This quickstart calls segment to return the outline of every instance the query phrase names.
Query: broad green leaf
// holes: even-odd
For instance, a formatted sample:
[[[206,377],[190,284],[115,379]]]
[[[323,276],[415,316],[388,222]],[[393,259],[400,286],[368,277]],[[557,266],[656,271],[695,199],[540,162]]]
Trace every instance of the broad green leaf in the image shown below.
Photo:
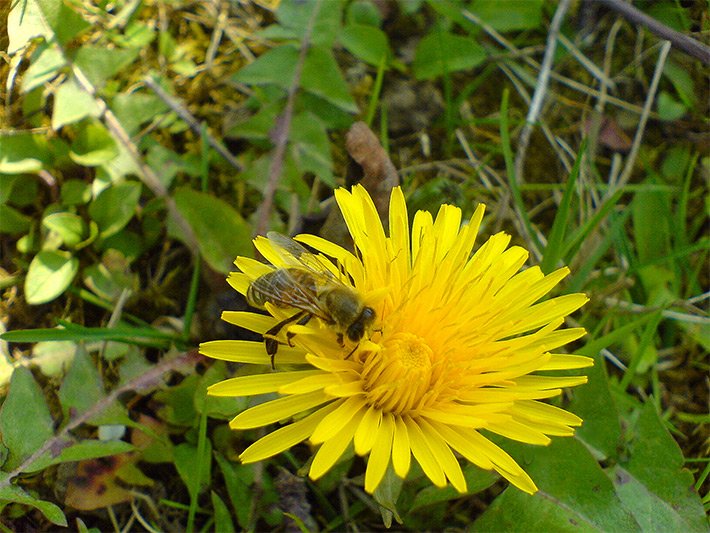
[[[116,47],[96,46],[85,44],[76,52],[74,59],[75,66],[78,66],[95,88],[102,88],[105,82],[131,63],[137,56],[140,50],[136,48],[125,49]]]
[[[175,446],[173,450],[174,456],[174,463],[180,477],[186,486],[192,498],[196,498],[204,487],[208,486],[211,478],[211,463],[212,447],[210,439],[206,439],[206,444],[203,456],[199,458],[197,447],[187,443],[183,443]],[[199,480],[197,476],[200,469],[201,473]]]
[[[0,134],[0,173],[12,174],[35,173],[42,169],[44,165],[49,163],[51,156],[46,137],[43,135],[19,132],[7,132],[4,134]]]
[[[127,442],[118,440],[110,440],[106,441],[91,439],[87,439],[72,444],[67,442],[58,455],[56,455],[51,451],[34,461],[27,470],[28,473],[41,471],[50,466],[63,463],[80,461],[112,456],[121,453],[125,453],[134,450],[134,446]],[[58,444],[57,449],[62,445]]]
[[[85,349],[79,348],[76,353],[59,390],[58,395],[64,417],[68,420],[89,410],[105,397],[103,382],[94,364]]]
[[[89,214],[99,227],[101,237],[105,238],[116,233],[125,227],[134,215],[140,198],[141,190],[141,183],[128,181],[127,182],[115,184],[101,192],[98,196],[89,206]]]
[[[12,55],[37,37],[44,37],[46,41],[51,42],[56,40],[59,44],[63,45],[89,27],[88,23],[83,20],[80,15],[71,9],[68,4],[62,0],[18,0],[11,3],[12,7],[7,19],[7,30],[9,39],[8,54]]]
[[[474,0],[470,5],[469,10],[495,29],[502,32],[509,31],[536,29],[542,27],[542,14],[543,0]]]
[[[632,439],[627,451],[609,473],[618,494],[628,509],[632,512],[644,531],[659,531],[708,532],[708,526],[700,497],[692,488],[694,483],[693,475],[684,466],[684,459],[680,449],[661,421],[652,402],[645,402],[637,423],[631,431]]]
[[[419,491],[407,511],[412,512],[423,507],[442,502],[454,500],[458,499],[464,496],[450,485],[440,488],[432,485]],[[492,471],[483,470],[472,464],[462,468],[467,487],[467,494],[475,494],[493,485],[499,478],[498,474]]]
[[[87,117],[95,117],[99,116],[100,112],[99,108],[93,96],[80,87],[73,76],[65,80],[60,86],[55,93],[54,104],[52,115],[52,127],[55,131],[68,124],[72,124],[81,120]]]
[[[660,21],[664,24],[677,31],[682,32],[687,32],[690,30],[692,23],[688,15],[687,9],[673,0],[662,0],[650,3],[641,2],[638,7],[643,9],[652,17]]]
[[[26,492],[18,486],[6,484],[0,488],[0,502],[11,502],[20,504],[30,506],[40,511],[44,517],[52,523],[59,526],[67,527],[67,520],[61,509],[56,505],[48,501],[37,499]]]
[[[72,160],[79,164],[87,166],[96,166],[101,165],[110,161],[119,155],[119,151],[115,141],[109,132],[100,122],[93,121],[86,124],[79,130],[79,134],[72,144],[71,149],[70,156]]]
[[[5,174],[0,173],[0,205],[5,204],[10,201],[13,196],[13,191],[21,176],[13,175]]]
[[[177,426],[192,427],[195,423],[199,416],[195,408],[195,396],[197,388],[199,385],[200,377],[196,375],[191,375],[186,378],[178,385],[156,392],[154,399],[164,405],[160,412],[160,418],[169,423]]]
[[[4,470],[9,471],[18,467],[48,440],[53,437],[53,421],[42,391],[27,368],[20,366],[13,372],[8,393],[0,410],[0,432],[3,444],[7,447],[9,454],[7,459],[3,466]]]
[[[62,184],[60,195],[61,199],[62,205],[67,206],[83,205],[89,202],[91,198],[91,190],[89,184],[84,181],[76,179],[69,179]]]
[[[215,523],[214,526],[216,531],[227,533],[233,533],[235,530],[230,511],[224,502],[221,500],[216,492],[211,491],[211,498]]]
[[[25,280],[24,288],[26,303],[36,305],[51,301],[63,293],[70,285],[78,271],[79,261],[68,252],[56,250],[42,250],[31,261]]]
[[[46,376],[54,378],[58,378],[65,373],[71,363],[79,345],[75,342],[63,341],[44,341],[34,343],[32,349],[32,364],[40,369],[41,372]]]
[[[595,365],[582,371],[588,376],[588,383],[575,389],[569,409],[583,419],[582,427],[576,428],[575,437],[580,440],[592,451],[596,458],[600,460],[615,456],[621,440],[621,429],[618,410],[611,394],[604,359],[598,352],[594,355]]]
[[[57,212],[44,217],[42,224],[48,229],[55,232],[60,235],[64,244],[68,247],[72,248],[81,242],[85,235],[87,230],[86,224],[82,218],[74,213],[64,212]]]
[[[390,59],[392,55],[386,34],[378,28],[369,25],[355,24],[351,24],[344,27],[342,32],[339,37],[341,43],[352,54],[362,60],[374,66],[379,66],[384,57],[386,63]]]
[[[259,111],[245,119],[235,123],[225,135],[229,137],[235,137],[256,140],[269,140],[270,133],[276,123],[277,118],[283,109],[283,101],[276,99],[265,104]]]
[[[661,119],[667,121],[674,121],[680,119],[686,114],[687,110],[685,105],[674,98],[671,94],[666,91],[660,90],[657,100],[657,110]]]
[[[262,55],[253,62],[240,70],[233,76],[233,80],[237,82],[258,85],[269,84],[273,84],[286,89],[292,84],[295,72],[295,67],[298,60],[299,53],[297,49],[289,45],[283,45],[272,49]]]
[[[331,48],[340,29],[340,23],[343,0],[329,0],[325,2],[302,2],[298,0],[283,0],[280,4],[276,14],[279,24],[270,26],[260,33],[262,37],[275,40],[295,40],[301,43],[311,26],[309,42],[319,46]],[[314,9],[319,9],[315,14]]]
[[[615,493],[613,485],[596,461],[582,443],[572,438],[554,438],[548,447],[506,442],[505,447],[537,484],[539,491],[531,496],[511,486],[500,495],[474,524],[474,531],[567,531],[571,532],[588,531],[641,531],[640,527]]]
[[[162,100],[152,94],[140,93],[120,93],[113,98],[111,108],[122,125],[129,135],[133,135],[138,132],[142,124],[150,121],[158,115],[167,111],[168,107]]]
[[[349,88],[342,75],[330,48],[313,46],[308,52],[303,67],[301,78],[301,87],[307,91],[322,98],[327,101],[348,112],[357,113],[358,107],[349,92]]]
[[[247,503],[251,502],[254,496],[251,486],[254,480],[254,464],[236,464],[229,461],[220,453],[216,451],[215,458],[223,477],[227,491],[239,525],[243,529],[248,529],[250,522],[250,507]]]
[[[346,17],[345,17],[348,24],[358,24],[376,27],[380,27],[382,23],[382,15],[375,5],[368,0],[356,0],[349,3],[347,7]]]
[[[30,228],[32,219],[10,206],[0,204],[0,233],[3,233],[11,235],[17,235],[27,233]]]
[[[333,163],[330,152],[330,142],[324,125],[317,116],[309,112],[303,112],[293,117],[290,149],[295,163],[302,174],[313,173],[326,184],[335,187],[335,183],[332,173]]]
[[[174,198],[177,208],[193,229],[202,255],[211,268],[219,272],[227,273],[233,268],[232,263],[237,255],[252,255],[251,234],[250,226],[244,221],[239,213],[224,201],[211,195],[186,188],[181,188],[176,191]],[[169,231],[172,236],[179,239],[180,237],[174,224],[170,224]]]
[[[195,410],[199,413],[205,412],[211,418],[217,418],[227,420],[233,418],[234,414],[245,410],[248,406],[248,401],[243,397],[220,397],[207,395],[207,388],[211,385],[231,377],[227,373],[226,365],[222,361],[218,361],[207,369],[199,381],[194,397]]]
[[[449,73],[473,68],[482,63],[486,57],[485,50],[471,38],[449,33],[441,30],[437,30],[423,38],[419,43],[416,49],[413,65],[414,72],[417,79],[432,79]]]
[[[697,92],[694,85],[693,79],[687,69],[677,64],[677,63],[669,59],[664,66],[663,73],[666,79],[671,82],[676,91],[686,108],[691,109],[695,106],[697,99]]]
[[[37,48],[33,55],[30,67],[24,73],[22,77],[21,92],[27,93],[53,79],[66,64],[66,62],[62,54],[56,47],[42,43]]]

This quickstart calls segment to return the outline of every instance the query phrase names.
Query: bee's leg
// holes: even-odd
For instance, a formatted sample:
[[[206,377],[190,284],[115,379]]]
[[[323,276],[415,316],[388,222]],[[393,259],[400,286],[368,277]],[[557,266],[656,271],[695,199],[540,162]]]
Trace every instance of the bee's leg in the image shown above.
[[[348,354],[345,359],[349,359],[357,349],[359,346],[359,342]]]
[[[339,332],[337,335],[337,341],[340,347],[344,347],[345,346],[344,341],[344,336],[342,332]]]
[[[302,312],[294,316],[303,315],[296,323],[296,325],[303,325],[307,324],[312,317],[312,315],[306,311],[302,311]],[[293,347],[291,340],[295,335],[295,334],[288,331],[287,330],[286,337],[289,347]],[[294,318],[296,317],[291,317]]]
[[[294,321],[299,321],[303,320],[304,315],[310,318],[310,316],[306,311],[302,311],[283,320],[272,327],[263,334],[267,354],[270,356],[272,369],[275,369],[274,357],[278,349],[279,342],[276,337],[283,328]],[[291,344],[289,338],[289,346]]]

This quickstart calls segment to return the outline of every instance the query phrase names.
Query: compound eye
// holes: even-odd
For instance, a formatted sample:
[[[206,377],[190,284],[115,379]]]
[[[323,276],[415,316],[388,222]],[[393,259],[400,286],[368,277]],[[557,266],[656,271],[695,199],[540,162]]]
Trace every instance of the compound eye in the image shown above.
[[[364,333],[364,325],[361,320],[352,324],[347,330],[347,334],[349,339],[354,342],[358,341],[363,337]]]

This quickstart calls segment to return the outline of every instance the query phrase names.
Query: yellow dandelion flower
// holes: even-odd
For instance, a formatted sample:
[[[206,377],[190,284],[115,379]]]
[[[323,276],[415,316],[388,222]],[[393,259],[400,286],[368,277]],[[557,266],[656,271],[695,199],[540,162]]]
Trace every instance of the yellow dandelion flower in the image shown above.
[[[220,396],[245,396],[276,392],[280,397],[244,410],[229,423],[233,429],[255,428],[279,422],[290,422],[256,441],[239,456],[243,462],[255,462],[277,454],[306,439],[318,447],[310,466],[310,478],[317,479],[334,466],[351,443],[357,455],[368,456],[364,488],[371,493],[377,488],[390,464],[397,475],[405,479],[413,456],[429,479],[440,488],[449,482],[461,493],[467,488],[457,455],[484,469],[493,469],[520,489],[531,494],[537,490],[533,481],[507,453],[487,438],[481,429],[530,444],[547,445],[551,436],[571,436],[582,419],[541,400],[559,395],[562,388],[586,383],[586,376],[553,376],[536,372],[583,368],[593,364],[590,358],[554,352],[557,348],[583,336],[583,328],[563,328],[564,318],[589,300],[582,294],[572,294],[539,301],[569,273],[566,267],[546,275],[536,266],[522,270],[529,252],[510,243],[510,236],[499,232],[473,252],[484,209],[481,205],[466,224],[459,208],[443,204],[434,220],[428,212],[417,212],[410,230],[404,197],[399,187],[392,190],[387,236],[370,197],[359,185],[350,192],[340,188],[335,195],[357,250],[357,255],[321,238],[306,234],[296,238],[318,252],[310,257],[349,285],[376,314],[357,343],[352,341],[321,317],[289,324],[280,333],[275,365],[289,370],[233,378],[211,386],[208,393]],[[229,283],[245,296],[253,281],[272,271],[296,266],[277,241],[259,237],[254,243],[271,265],[240,257],[235,262],[242,272],[230,274]],[[220,340],[201,344],[201,353],[217,359],[262,365],[270,363],[262,342]],[[293,308],[266,304],[271,316],[225,310],[223,320],[263,334],[294,313]]]

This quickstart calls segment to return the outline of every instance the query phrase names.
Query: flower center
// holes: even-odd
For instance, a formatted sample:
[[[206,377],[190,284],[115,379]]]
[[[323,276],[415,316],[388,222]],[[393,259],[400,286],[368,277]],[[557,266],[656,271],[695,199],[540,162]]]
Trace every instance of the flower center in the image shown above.
[[[402,332],[395,334],[386,341],[380,351],[370,353],[364,362],[361,376],[364,381],[363,387],[367,392],[370,403],[386,412],[401,414],[424,407],[435,393],[432,389],[432,362],[434,354],[431,348],[424,339],[411,333]]]

